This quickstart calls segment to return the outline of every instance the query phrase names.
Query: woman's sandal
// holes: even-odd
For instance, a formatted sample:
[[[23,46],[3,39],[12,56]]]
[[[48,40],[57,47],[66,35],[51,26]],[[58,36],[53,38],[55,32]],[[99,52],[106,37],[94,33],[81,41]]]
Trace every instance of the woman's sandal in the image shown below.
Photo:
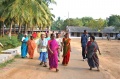
[[[56,69],[56,72],[60,71],[58,70],[60,69]]]
[[[47,65],[42,66],[45,67],[47,67]]]
[[[91,70],[92,70],[92,68],[88,69]]]
[[[100,70],[101,69],[97,69],[98,73]]]

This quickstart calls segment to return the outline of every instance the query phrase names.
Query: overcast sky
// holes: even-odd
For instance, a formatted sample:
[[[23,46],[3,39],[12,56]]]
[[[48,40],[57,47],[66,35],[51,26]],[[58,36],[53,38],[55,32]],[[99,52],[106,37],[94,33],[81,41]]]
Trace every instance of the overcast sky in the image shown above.
[[[117,14],[120,15],[120,0],[56,0],[57,4],[58,5],[51,5],[49,6],[53,8],[52,13],[55,14],[56,18],[60,16],[63,20],[64,19],[68,18],[68,13],[69,11],[69,16],[70,18],[74,18],[78,17],[79,18],[87,16],[89,17],[93,17],[95,19],[101,18],[104,19],[107,17],[108,17],[113,14]]]

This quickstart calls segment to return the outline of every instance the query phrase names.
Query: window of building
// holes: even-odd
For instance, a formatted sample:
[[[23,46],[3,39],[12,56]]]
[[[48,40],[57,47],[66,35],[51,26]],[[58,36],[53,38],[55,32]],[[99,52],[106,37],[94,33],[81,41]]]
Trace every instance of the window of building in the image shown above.
[[[99,37],[102,37],[102,33],[99,33]]]
[[[113,33],[110,33],[110,37],[113,37]]]
[[[93,34],[89,33],[88,32],[89,36],[90,36]]]
[[[97,36],[97,33],[94,33],[94,36]]]
[[[77,33],[77,37],[80,37],[80,33]]]
[[[74,36],[74,32],[71,32],[71,36]]]

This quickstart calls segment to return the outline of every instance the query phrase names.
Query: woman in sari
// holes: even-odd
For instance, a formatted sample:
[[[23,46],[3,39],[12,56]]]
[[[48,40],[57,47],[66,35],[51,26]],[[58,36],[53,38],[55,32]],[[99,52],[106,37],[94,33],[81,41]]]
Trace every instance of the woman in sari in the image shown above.
[[[21,52],[21,57],[24,58],[26,57],[28,50],[27,44],[28,38],[26,34],[25,35],[22,39]]]
[[[36,44],[34,38],[33,40],[33,36],[30,36],[30,41],[29,39],[27,43],[28,47],[28,51],[29,57],[31,59],[33,59],[34,51],[36,47]]]
[[[99,59],[96,53],[98,49],[100,56],[101,54],[99,48],[96,41],[95,42],[95,37],[94,36],[90,36],[90,40],[87,44],[86,48],[86,52],[88,59],[88,64],[90,68],[91,71],[93,67],[94,68],[97,67],[98,71],[100,71],[99,68]]]
[[[57,72],[59,71],[58,66],[58,44],[56,40],[55,39],[55,35],[53,34],[51,34],[51,40],[48,41],[48,53],[49,63],[50,69],[49,67],[50,70],[54,68],[56,69],[56,73]]]
[[[71,38],[70,40],[69,35],[67,32],[65,35],[65,38],[63,38],[63,59],[62,63],[64,66],[68,66],[67,65],[69,61],[71,49],[70,42]]]

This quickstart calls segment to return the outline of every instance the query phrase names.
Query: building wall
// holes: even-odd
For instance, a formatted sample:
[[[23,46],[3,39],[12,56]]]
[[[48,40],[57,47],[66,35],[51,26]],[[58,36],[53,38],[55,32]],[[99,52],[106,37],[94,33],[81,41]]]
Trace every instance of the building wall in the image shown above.
[[[101,39],[106,39],[108,38],[104,35],[106,34],[98,33],[89,33],[89,35],[94,35],[96,38]],[[84,33],[80,33],[74,32],[75,33],[71,32],[69,34],[70,39],[71,38],[81,38],[81,35]],[[110,34],[110,39],[115,39],[117,33],[110,33],[109,36]]]

